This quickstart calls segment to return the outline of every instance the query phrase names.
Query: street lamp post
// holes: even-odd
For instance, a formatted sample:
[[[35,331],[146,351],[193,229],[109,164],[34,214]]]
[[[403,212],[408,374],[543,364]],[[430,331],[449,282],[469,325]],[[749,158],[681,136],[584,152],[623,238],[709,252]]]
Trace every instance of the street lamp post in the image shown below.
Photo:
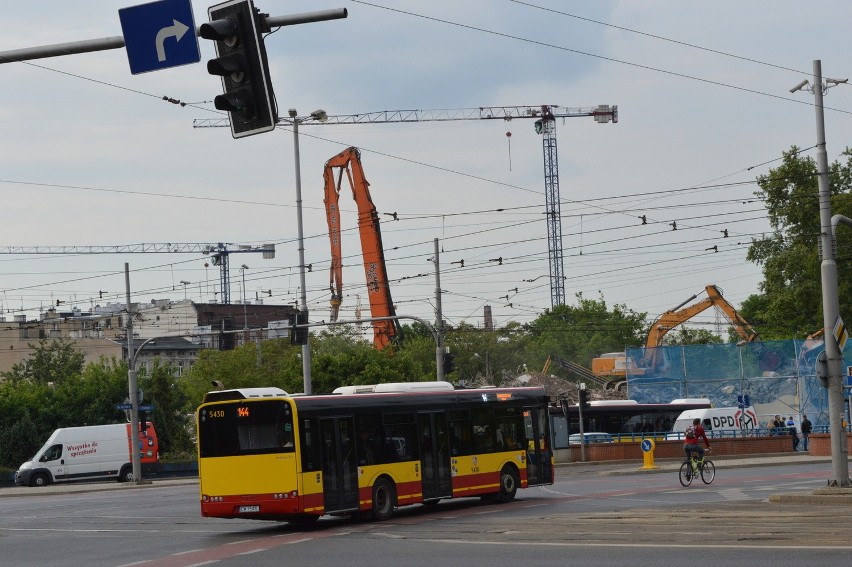
[[[193,282],[191,282],[186,280],[182,280],[179,282],[183,285],[185,293],[185,301],[187,298],[187,286]]]
[[[297,109],[289,109],[290,123],[293,127],[295,171],[295,180],[299,263],[300,285],[300,310],[303,315],[304,324],[309,322],[306,292],[306,288],[303,219],[302,207],[301,184],[299,140],[298,128],[301,123],[312,120],[323,122],[327,120],[327,113],[323,110],[317,110],[305,117],[298,117]],[[302,349],[303,383],[304,394],[309,396],[312,392],[311,377],[311,355],[310,354],[309,334]]]
[[[842,353],[831,331],[840,319],[837,264],[834,257],[830,186],[828,177],[829,173],[826,147],[823,96],[830,87],[847,82],[847,79],[822,79],[821,60],[813,60],[813,85],[809,87],[808,81],[804,80],[790,90],[791,94],[803,89],[813,92],[815,99],[817,142],[817,172],[820,221],[821,281],[823,305],[823,320],[825,332],[824,344],[828,371],[828,399],[833,478],[829,479],[829,486],[846,487],[850,486],[846,432],[841,429],[841,418],[844,412],[842,393]]]
[[[156,338],[150,338],[144,341],[134,350],[132,347],[132,338],[128,340],[128,373],[129,395],[131,406],[131,427],[132,433],[131,437],[132,441],[131,454],[132,467],[134,480],[137,484],[142,483],[139,430],[140,426],[139,417],[139,406],[136,365],[138,356],[144,347],[154,342]]]

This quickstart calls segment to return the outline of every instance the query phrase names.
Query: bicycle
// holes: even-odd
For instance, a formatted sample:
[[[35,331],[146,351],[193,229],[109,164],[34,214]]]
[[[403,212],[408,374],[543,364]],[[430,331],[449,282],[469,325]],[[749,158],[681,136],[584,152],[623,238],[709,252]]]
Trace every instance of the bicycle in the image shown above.
[[[685,487],[689,486],[694,478],[700,476],[704,484],[711,484],[715,477],[715,466],[713,462],[706,458],[698,459],[696,452],[691,452],[688,460],[683,462],[680,468],[679,475],[680,484]]]

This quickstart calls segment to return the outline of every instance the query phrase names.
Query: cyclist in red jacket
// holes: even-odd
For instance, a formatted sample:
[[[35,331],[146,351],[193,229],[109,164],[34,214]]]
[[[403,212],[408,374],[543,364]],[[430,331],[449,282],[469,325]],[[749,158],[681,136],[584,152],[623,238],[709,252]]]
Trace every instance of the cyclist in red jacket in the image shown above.
[[[685,431],[685,439],[684,450],[687,460],[689,460],[691,451],[697,453],[700,461],[704,456],[704,449],[699,445],[699,440],[703,438],[708,451],[711,450],[708,438],[699,418],[695,418],[692,425],[687,427]]]

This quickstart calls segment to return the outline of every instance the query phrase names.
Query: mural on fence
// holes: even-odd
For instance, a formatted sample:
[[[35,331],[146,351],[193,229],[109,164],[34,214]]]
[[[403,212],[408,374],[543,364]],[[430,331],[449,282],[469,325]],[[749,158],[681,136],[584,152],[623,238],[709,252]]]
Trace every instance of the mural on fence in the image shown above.
[[[816,426],[828,424],[827,390],[823,388],[815,374],[814,366],[816,357],[824,348],[822,341],[789,340],[738,344],[676,346],[628,349],[627,356],[637,363],[627,376],[628,397],[642,403],[667,403],[679,398],[707,398],[717,407],[738,406],[738,396],[748,395],[760,422],[763,426],[776,415],[793,416],[796,422],[804,412]],[[843,357],[848,361],[852,354],[848,345]]]

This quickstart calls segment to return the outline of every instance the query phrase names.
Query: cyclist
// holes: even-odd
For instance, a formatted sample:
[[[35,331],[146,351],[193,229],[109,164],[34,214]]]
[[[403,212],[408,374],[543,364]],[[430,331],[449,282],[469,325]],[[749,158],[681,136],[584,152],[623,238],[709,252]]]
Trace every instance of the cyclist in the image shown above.
[[[685,438],[684,451],[688,462],[691,452],[697,453],[699,460],[703,460],[704,454],[704,450],[699,443],[699,439],[703,439],[708,451],[711,450],[708,438],[699,418],[695,418],[692,425],[688,426],[685,431]]]

